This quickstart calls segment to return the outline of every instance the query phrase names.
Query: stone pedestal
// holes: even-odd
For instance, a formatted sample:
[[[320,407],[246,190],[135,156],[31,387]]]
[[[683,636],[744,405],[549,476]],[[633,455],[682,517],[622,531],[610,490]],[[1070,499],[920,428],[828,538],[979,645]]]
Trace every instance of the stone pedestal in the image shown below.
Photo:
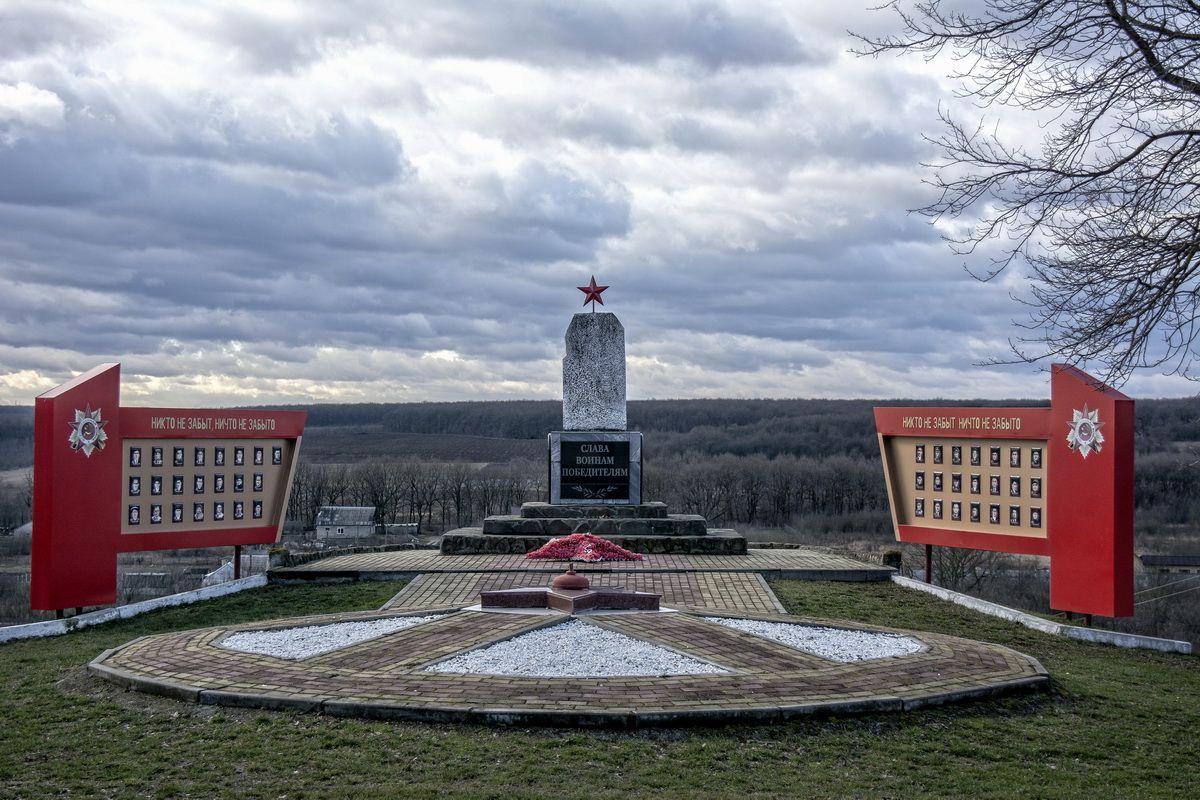
[[[441,553],[449,555],[482,554],[525,554],[537,549],[553,539],[575,533],[592,533],[631,551],[644,554],[674,554],[745,555],[748,542],[734,530],[708,528],[702,516],[669,514],[663,503],[619,505],[525,503],[519,516],[495,516],[485,519],[482,528],[461,528],[446,533],[442,538]]]

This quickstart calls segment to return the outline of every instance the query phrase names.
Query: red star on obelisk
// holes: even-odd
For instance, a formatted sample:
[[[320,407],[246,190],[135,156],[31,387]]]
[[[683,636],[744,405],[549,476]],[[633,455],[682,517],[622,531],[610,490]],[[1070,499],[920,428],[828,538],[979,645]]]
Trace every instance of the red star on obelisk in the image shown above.
[[[588,286],[575,287],[585,293],[584,306],[591,302],[592,304],[592,311],[595,312],[595,303],[598,302],[602,305],[605,303],[601,297],[601,293],[610,287],[606,285],[602,286],[598,286],[593,275]]]

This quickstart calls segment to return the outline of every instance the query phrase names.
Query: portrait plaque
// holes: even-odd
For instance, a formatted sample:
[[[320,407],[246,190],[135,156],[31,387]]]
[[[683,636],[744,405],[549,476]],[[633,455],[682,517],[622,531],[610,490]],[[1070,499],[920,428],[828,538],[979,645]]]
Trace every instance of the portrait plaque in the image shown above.
[[[31,610],[50,610],[107,605],[117,601],[117,558],[125,553],[267,544],[280,540],[306,415],[300,410],[122,407],[119,364],[103,364],[39,395],[35,401],[33,532],[29,601]],[[258,515],[238,522],[229,519],[228,504],[217,512],[226,495],[218,492],[217,475],[225,472],[221,462],[232,447],[255,448],[272,458],[259,468]]]

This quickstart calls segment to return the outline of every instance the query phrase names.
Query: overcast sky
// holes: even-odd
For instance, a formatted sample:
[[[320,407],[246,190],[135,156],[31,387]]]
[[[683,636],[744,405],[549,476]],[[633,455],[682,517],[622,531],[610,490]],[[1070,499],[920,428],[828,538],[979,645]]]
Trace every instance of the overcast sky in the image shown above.
[[[1005,353],[1024,283],[1015,270],[991,285],[973,281],[923,218],[905,212],[930,200],[919,162],[933,155],[922,142],[954,87],[921,59],[856,59],[846,29],[880,30],[892,21],[863,2],[490,2],[125,2],[66,3],[0,0],[0,403],[30,404],[35,395],[102,361],[122,361],[126,403],[192,405],[561,397],[562,336],[591,275],[611,287],[602,297],[626,327],[630,397],[1047,397],[1047,376],[1034,367],[975,367],[976,362]],[[1150,375],[1125,387],[1134,396],[1194,395],[1195,385]]]

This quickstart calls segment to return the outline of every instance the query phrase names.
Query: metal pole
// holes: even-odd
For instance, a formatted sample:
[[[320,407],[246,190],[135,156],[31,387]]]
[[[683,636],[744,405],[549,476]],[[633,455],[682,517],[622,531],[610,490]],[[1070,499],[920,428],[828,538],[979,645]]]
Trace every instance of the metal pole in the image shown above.
[[[235,580],[241,578],[241,545],[234,545],[234,574],[233,576]]]
[[[932,583],[933,546],[930,544],[925,544],[925,583]]]

